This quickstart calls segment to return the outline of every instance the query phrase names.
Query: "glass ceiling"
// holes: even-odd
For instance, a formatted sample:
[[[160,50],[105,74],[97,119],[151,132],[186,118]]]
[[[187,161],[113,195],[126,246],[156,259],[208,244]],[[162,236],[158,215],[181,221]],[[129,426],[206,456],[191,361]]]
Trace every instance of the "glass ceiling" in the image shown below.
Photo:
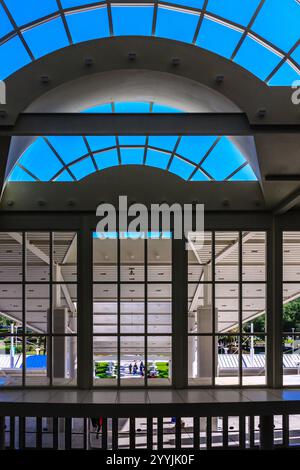
[[[51,136],[47,137],[38,137],[23,153],[9,176],[7,181],[47,181],[68,182],[80,180],[92,173],[111,167],[122,165],[143,165],[160,168],[175,174],[187,181],[253,181],[257,179],[250,165],[242,154],[229,138],[213,136],[66,136]],[[179,110],[154,103],[138,102],[104,104],[85,111],[102,113],[117,112],[131,113],[136,112],[147,113],[180,112]]]
[[[161,37],[186,42],[213,52],[233,61],[246,69],[271,86],[287,86],[300,77],[300,5],[299,0],[173,0],[169,2],[152,2],[141,4],[123,4],[99,2],[88,0],[0,0],[0,79],[4,79],[22,67],[39,58],[56,50],[76,43],[104,37],[132,35]]]

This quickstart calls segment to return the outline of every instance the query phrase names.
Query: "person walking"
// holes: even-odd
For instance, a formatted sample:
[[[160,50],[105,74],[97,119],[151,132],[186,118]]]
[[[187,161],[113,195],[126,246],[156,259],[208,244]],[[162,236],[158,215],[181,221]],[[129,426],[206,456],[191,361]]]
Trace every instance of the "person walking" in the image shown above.
[[[96,439],[99,439],[99,433],[100,433],[103,422],[103,418],[101,417],[97,418],[91,418],[91,422],[94,429],[94,432],[96,432]]]
[[[181,418],[179,419],[181,427],[182,428],[184,428],[186,423]],[[171,424],[172,424],[176,425],[176,417],[171,417]]]

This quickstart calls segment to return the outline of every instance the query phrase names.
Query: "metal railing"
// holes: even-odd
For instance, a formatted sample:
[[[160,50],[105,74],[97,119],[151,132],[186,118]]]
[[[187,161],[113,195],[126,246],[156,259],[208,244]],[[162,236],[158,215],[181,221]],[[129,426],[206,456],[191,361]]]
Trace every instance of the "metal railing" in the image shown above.
[[[72,449],[103,450],[143,449],[161,451],[167,449],[205,450],[210,449],[253,449],[257,448],[266,449],[281,447],[285,448],[298,446],[300,449],[300,415],[286,414],[282,415],[252,416],[241,415],[237,416],[213,416],[141,417],[100,417],[99,422],[99,427],[94,427],[90,417],[30,417],[18,416],[0,417],[0,449],[39,449],[68,450]]]

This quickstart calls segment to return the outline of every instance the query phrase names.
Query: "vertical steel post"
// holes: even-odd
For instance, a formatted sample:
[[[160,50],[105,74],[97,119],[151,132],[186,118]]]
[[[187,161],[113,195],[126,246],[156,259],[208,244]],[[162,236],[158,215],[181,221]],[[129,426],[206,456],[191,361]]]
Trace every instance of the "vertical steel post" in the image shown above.
[[[267,386],[279,389],[282,385],[282,343],[281,336],[282,314],[282,234],[278,223],[278,219],[274,216],[271,229],[268,233],[267,250],[267,339]]]
[[[260,416],[260,448],[264,450],[269,450],[273,448],[274,431],[273,422],[273,416],[271,415],[268,415],[264,416]]]
[[[4,450],[5,448],[5,418],[4,416],[0,416],[0,450]]]
[[[88,216],[82,216],[81,228],[78,234],[78,340],[78,387],[82,389],[88,389],[92,388],[93,380],[93,338],[92,334],[93,330],[93,296],[92,273],[92,264],[93,260],[92,253],[92,235],[90,229]]]
[[[152,417],[148,417],[147,420],[147,449],[148,451],[153,449],[153,419]]]
[[[187,325],[187,253],[185,247],[185,239],[173,239],[172,248],[172,303],[173,325],[172,352],[172,383],[174,388],[183,388],[187,386],[188,379],[187,376],[188,350]]]

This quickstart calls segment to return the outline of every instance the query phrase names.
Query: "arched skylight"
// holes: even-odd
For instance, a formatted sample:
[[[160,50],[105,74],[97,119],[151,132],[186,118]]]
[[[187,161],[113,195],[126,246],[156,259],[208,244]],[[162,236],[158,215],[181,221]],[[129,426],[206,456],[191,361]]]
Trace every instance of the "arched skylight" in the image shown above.
[[[111,167],[122,165],[143,165],[160,168],[175,174],[188,181],[252,181],[257,179],[250,165],[242,154],[229,138],[212,136],[66,136],[52,136],[48,137],[38,137],[26,150],[20,157],[8,179],[10,181],[75,181],[80,180],[90,174]],[[84,112],[122,112],[126,113],[139,112],[179,112],[179,110],[167,107],[156,103],[134,102],[126,103],[122,102],[105,104]]]
[[[134,4],[123,4],[109,3],[90,0],[0,0],[0,79],[4,79],[25,65],[53,51],[76,43],[105,37],[131,35],[161,37],[186,42],[211,51],[233,61],[248,70],[269,85],[287,86],[300,77],[300,43],[299,39],[300,11],[299,0],[175,0]]]

